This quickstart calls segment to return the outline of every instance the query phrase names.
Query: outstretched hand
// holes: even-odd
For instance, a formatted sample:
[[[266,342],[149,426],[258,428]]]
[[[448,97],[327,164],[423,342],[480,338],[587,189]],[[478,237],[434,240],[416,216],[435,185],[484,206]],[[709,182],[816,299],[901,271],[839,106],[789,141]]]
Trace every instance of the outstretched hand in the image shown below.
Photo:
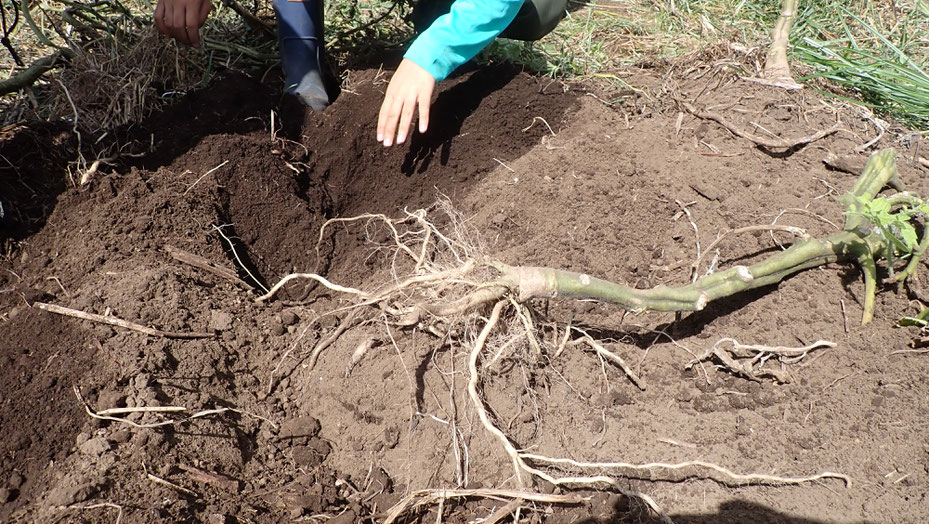
[[[184,44],[199,47],[200,41],[199,30],[203,25],[212,7],[211,0],[159,0],[153,16],[159,32],[172,37]]]
[[[419,132],[424,133],[428,128],[430,104],[436,81],[430,73],[409,59],[403,59],[389,82],[379,114],[377,126],[377,140],[387,148],[395,143],[400,144],[406,140],[413,118],[414,111],[418,110]]]

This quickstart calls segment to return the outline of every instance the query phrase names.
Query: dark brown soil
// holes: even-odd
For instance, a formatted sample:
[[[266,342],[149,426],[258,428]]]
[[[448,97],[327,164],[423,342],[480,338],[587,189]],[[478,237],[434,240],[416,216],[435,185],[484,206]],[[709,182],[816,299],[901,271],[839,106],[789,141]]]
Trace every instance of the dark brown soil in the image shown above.
[[[379,321],[345,331],[311,368],[308,353],[346,314],[316,318],[345,304],[343,297],[314,285],[291,285],[271,303],[256,303],[248,286],[269,286],[290,272],[318,272],[343,285],[375,290],[390,279],[391,254],[374,247],[384,230],[358,221],[319,229],[330,218],[382,213],[396,218],[447,197],[482,239],[483,253],[510,264],[551,266],[581,271],[638,287],[683,283],[696,252],[694,224],[703,249],[724,230],[774,221],[826,235],[843,217],[835,197],[850,188],[856,177],[825,168],[826,152],[867,159],[853,150],[874,134],[858,109],[820,100],[813,92],[790,93],[741,80],[720,69],[697,64],[683,73],[641,70],[627,72],[636,93],[589,93],[497,65],[445,82],[433,107],[432,128],[399,148],[384,149],[374,141],[374,126],[386,76],[373,70],[352,72],[337,103],[322,113],[307,112],[250,78],[231,75],[141,123],[113,134],[134,156],[100,170],[86,186],[74,185],[78,143],[69,125],[27,125],[5,130],[0,146],[3,253],[0,287],[0,521],[29,522],[156,522],[379,522],[404,495],[423,488],[517,488],[511,464],[498,442],[481,426],[465,392],[468,351],[418,330],[388,329]],[[710,462],[737,472],[800,477],[831,470],[851,477],[850,487],[833,478],[787,486],[729,486],[696,478],[657,481],[627,472],[620,485],[649,495],[677,522],[921,522],[929,518],[929,394],[926,354],[889,354],[908,347],[916,332],[892,327],[910,309],[908,292],[880,289],[874,323],[860,327],[862,276],[853,266],[833,265],[800,273],[780,284],[712,304],[699,314],[626,314],[615,306],[557,301],[533,303],[541,324],[584,326],[630,363],[648,385],[642,392],[621,372],[575,346],[557,358],[518,359],[520,347],[483,381],[483,397],[515,446],[535,453],[589,462]],[[725,336],[747,344],[798,346],[822,339],[838,343],[786,368],[791,382],[750,381],[706,365],[685,371],[687,362]],[[521,522],[658,522],[638,501],[604,489],[580,491],[587,501],[576,505],[523,504]],[[721,112],[744,130],[756,125],[783,137],[806,136],[841,119],[847,130],[786,153],[766,151],[718,126],[678,112],[670,93]],[[75,388],[94,411],[117,407],[182,406],[193,411],[232,409],[153,429],[91,418],[75,395]],[[30,306],[39,300],[175,332],[216,331],[217,337],[195,340],[164,338],[53,314]],[[720,267],[759,259],[780,249],[768,233],[729,238],[720,244]],[[442,522],[469,522],[489,517],[507,501],[475,497],[443,504]],[[170,257],[169,246],[236,270],[244,285]],[[900,154],[900,179],[910,189],[929,195],[927,172]],[[346,376],[350,353],[367,336],[382,341]],[[451,420],[467,453],[465,478],[456,466]],[[125,418],[143,426],[184,414],[134,413]],[[437,504],[404,514],[411,521],[436,522]],[[542,482],[528,489],[570,493]],[[875,147],[902,147],[887,137]]]

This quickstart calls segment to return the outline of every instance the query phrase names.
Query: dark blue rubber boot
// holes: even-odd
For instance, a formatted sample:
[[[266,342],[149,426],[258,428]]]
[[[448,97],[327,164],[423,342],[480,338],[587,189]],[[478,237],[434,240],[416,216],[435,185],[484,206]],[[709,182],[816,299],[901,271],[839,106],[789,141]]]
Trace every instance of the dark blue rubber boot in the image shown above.
[[[280,52],[282,64],[285,75],[285,92],[295,95],[306,105],[315,110],[321,110],[328,106],[330,102],[323,77],[323,0],[290,1],[286,0],[273,0],[273,5],[277,14]]]

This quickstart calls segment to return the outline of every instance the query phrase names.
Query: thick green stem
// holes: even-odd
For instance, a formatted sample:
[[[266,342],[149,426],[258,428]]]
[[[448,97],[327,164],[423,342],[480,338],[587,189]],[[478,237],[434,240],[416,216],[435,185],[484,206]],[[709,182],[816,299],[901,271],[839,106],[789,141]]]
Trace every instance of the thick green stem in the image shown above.
[[[921,240],[915,251],[912,252],[911,257],[905,269],[894,277],[894,280],[902,286],[905,279],[912,277],[915,279],[917,274],[917,270],[919,262],[929,246],[929,228],[925,228]]]
[[[873,315],[877,271],[874,255],[887,251],[884,239],[860,213],[862,205],[856,197],[871,199],[886,185],[896,183],[896,168],[893,149],[873,154],[851,192],[841,198],[847,212],[845,229],[827,237],[801,240],[786,250],[760,262],[747,266],[737,266],[702,278],[690,284],[676,287],[658,286],[648,289],[636,289],[580,273],[539,267],[514,267],[498,264],[497,268],[503,273],[505,283],[512,289],[517,290],[520,299],[564,297],[574,299],[591,299],[614,303],[632,311],[700,311],[711,301],[752,289],[774,284],[799,271],[833,262],[856,262],[864,272],[865,294],[862,323],[868,323]],[[921,241],[919,254],[926,250],[928,234]]]
[[[888,184],[899,188],[899,182],[897,178],[897,170],[895,162],[895,149],[886,149],[871,155],[862,174],[857,180],[850,192],[839,198],[846,210],[845,230],[859,229],[868,230],[872,227],[870,221],[861,214],[865,210],[863,205],[858,201],[857,197],[863,197],[867,200],[871,200]]]
[[[786,250],[768,259],[749,266],[737,266],[702,278],[691,284],[676,287],[658,286],[648,289],[636,289],[580,273],[549,268],[525,267],[512,267],[504,270],[517,285],[521,299],[561,297],[575,299],[593,299],[617,304],[632,311],[700,311],[710,302],[745,291],[777,283],[792,274],[810,268],[837,261],[857,261],[862,255],[870,252],[867,243],[855,232],[842,231],[826,238],[802,240]]]

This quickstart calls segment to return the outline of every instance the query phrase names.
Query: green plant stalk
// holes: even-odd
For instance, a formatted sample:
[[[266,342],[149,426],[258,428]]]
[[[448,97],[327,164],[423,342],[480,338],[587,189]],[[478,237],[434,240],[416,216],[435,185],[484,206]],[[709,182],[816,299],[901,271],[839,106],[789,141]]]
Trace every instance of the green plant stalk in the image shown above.
[[[621,285],[580,273],[549,268],[521,267],[511,268],[517,279],[521,299],[545,297],[561,297],[575,299],[594,299],[614,303],[632,311],[699,311],[712,301],[744,291],[777,283],[794,273],[824,264],[843,261],[858,261],[862,255],[870,253],[867,243],[855,232],[843,231],[825,238],[802,240],[784,251],[768,259],[749,266],[737,266],[704,277],[691,284],[675,287],[662,286],[646,289],[637,289]]]
[[[31,28],[36,38],[43,44],[50,48],[58,50],[64,58],[73,58],[74,52],[70,49],[58,45],[51,41],[47,35],[38,27],[31,15],[29,8],[29,0],[22,0],[20,6],[20,11],[26,24]]]
[[[894,280],[902,285],[903,281],[907,278],[912,277],[916,278],[916,273],[919,262],[929,246],[929,232],[924,231],[924,233],[917,248],[913,252],[907,265],[902,272],[898,273],[894,278]]]
[[[778,283],[788,276],[803,270],[834,262],[854,262],[860,266],[864,275],[865,293],[862,324],[872,320],[877,280],[877,270],[874,253],[887,253],[888,247],[883,236],[873,228],[868,220],[856,213],[861,211],[862,205],[856,197],[863,196],[871,200],[888,184],[899,187],[893,149],[889,149],[872,154],[863,172],[850,192],[840,199],[848,212],[843,230],[823,238],[812,238],[799,241],[786,250],[767,259],[748,266],[737,266],[701,278],[690,284],[676,287],[658,286],[648,289],[636,289],[580,273],[549,268],[496,265],[504,276],[503,281],[518,294],[520,299],[564,297],[574,299],[593,299],[613,303],[632,311],[700,311],[710,302],[745,291]],[[927,245],[929,235],[924,235],[920,247]]]

